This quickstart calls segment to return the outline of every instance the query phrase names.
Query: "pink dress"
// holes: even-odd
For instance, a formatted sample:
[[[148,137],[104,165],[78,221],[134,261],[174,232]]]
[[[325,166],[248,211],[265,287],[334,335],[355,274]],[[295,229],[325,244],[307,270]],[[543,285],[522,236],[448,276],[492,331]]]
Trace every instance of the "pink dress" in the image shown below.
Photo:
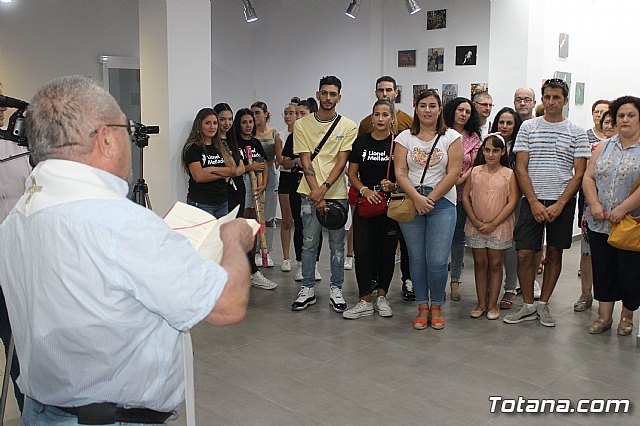
[[[487,223],[492,221],[502,210],[507,205],[508,201],[510,182],[514,175],[513,171],[507,167],[501,167],[496,173],[489,173],[485,165],[474,167],[470,176],[472,187],[473,188],[470,195],[474,213],[480,221]],[[513,213],[505,220],[490,234],[481,234],[467,218],[464,230],[467,236],[477,236],[497,240],[503,243],[513,241],[514,219]]]

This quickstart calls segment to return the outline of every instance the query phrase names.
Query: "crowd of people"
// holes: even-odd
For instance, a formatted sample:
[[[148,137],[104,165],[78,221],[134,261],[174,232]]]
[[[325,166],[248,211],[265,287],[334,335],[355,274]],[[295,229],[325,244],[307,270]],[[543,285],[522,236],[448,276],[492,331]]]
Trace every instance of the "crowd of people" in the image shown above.
[[[561,271],[563,251],[571,247],[577,202],[579,224],[583,226],[580,271],[582,289],[574,311],[581,312],[592,306],[594,295],[600,302],[600,317],[589,331],[594,333],[610,327],[612,303],[626,295],[619,332],[629,333],[638,297],[632,289],[599,290],[606,276],[609,287],[622,280],[608,269],[602,275],[603,264],[591,256],[592,233],[608,235],[610,225],[639,206],[630,190],[638,170],[637,157],[625,153],[610,159],[611,149],[606,151],[609,166],[601,166],[616,190],[602,203],[597,203],[597,168],[586,167],[604,161],[596,148],[604,139],[635,150],[637,122],[631,113],[630,124],[617,125],[618,103],[598,99],[592,107],[594,127],[586,131],[562,115],[563,106],[568,102],[569,88],[562,79],[546,79],[541,89],[542,101],[537,111],[535,90],[528,88],[515,89],[513,106],[502,107],[490,122],[494,101],[487,91],[470,98],[458,97],[443,105],[437,90],[425,90],[416,97],[413,117],[396,107],[397,85],[390,75],[377,79],[372,114],[361,120],[359,126],[336,112],[342,86],[340,80],[333,76],[322,78],[315,98],[293,98],[282,112],[287,129],[279,134],[267,124],[271,115],[264,101],[236,113],[236,119],[246,124],[225,130],[221,126],[222,150],[241,150],[232,165],[236,175],[244,174],[246,191],[244,217],[252,217],[255,200],[264,197],[267,230],[274,224],[276,188],[282,214],[281,239],[283,255],[281,271],[291,271],[290,247],[292,226],[297,269],[295,280],[303,283],[291,309],[298,311],[316,303],[315,282],[321,279],[317,267],[322,241],[322,229],[314,211],[326,209],[325,200],[334,200],[351,209],[352,225],[345,235],[344,228],[328,230],[331,272],[329,304],[349,320],[375,314],[388,318],[393,315],[387,296],[398,256],[402,273],[402,299],[418,303],[413,327],[443,329],[442,309],[448,281],[450,300],[460,301],[465,247],[472,248],[477,304],[469,316],[499,319],[501,310],[510,312],[502,318],[508,325],[536,319],[544,326],[556,326],[548,304]],[[411,222],[397,222],[373,206],[386,204],[391,193],[402,192],[414,203],[417,215]],[[360,300],[349,309],[341,291],[345,272],[354,266]],[[278,285],[259,272],[260,254],[250,254],[254,286],[271,290]],[[265,166],[249,166],[245,158],[244,141],[250,141]],[[223,167],[209,169],[215,179],[226,180],[229,193],[239,187]],[[252,191],[246,178],[251,170],[262,172],[266,184]],[[618,164],[623,156],[625,167],[613,177],[611,162]],[[216,151],[219,144],[203,139],[203,144]],[[623,104],[638,109],[631,96]],[[623,207],[613,215],[608,213],[620,203]],[[520,292],[524,303],[514,306]],[[274,266],[270,255],[266,267]]]
[[[341,99],[342,82],[334,75],[321,78],[315,97],[291,99],[282,112],[287,129],[280,133],[270,125],[271,111],[263,101],[235,111],[225,102],[198,110],[182,151],[181,162],[188,179],[187,203],[220,218],[237,208],[237,219],[222,226],[223,256],[218,263],[204,260],[156,215],[126,198],[131,164],[131,139],[135,129],[109,94],[89,77],[71,76],[50,81],[37,92],[28,109],[26,127],[34,170],[26,161],[23,149],[8,143],[0,145],[3,157],[12,157],[1,167],[3,187],[0,266],[2,338],[7,349],[11,319],[17,355],[12,377],[25,424],[116,424],[161,424],[171,417],[184,396],[182,333],[201,321],[226,325],[244,319],[250,286],[273,291],[279,284],[268,278],[278,201],[281,213],[282,269],[302,285],[290,309],[301,312],[317,302],[315,290],[323,233],[328,237],[331,269],[328,304],[347,320],[370,316],[393,317],[388,295],[398,256],[402,273],[402,299],[416,302],[417,313],[411,324],[416,329],[445,329],[443,306],[448,294],[453,303],[460,301],[465,246],[472,249],[477,304],[468,314],[472,318],[502,319],[507,325],[536,320],[546,327],[556,326],[549,304],[562,269],[563,252],[572,246],[576,207],[582,229],[580,271],[582,286],[573,310],[583,312],[599,301],[598,318],[587,331],[599,334],[611,329],[615,302],[622,303],[617,335],[631,335],[634,311],[640,306],[640,241],[622,247],[610,241],[618,223],[640,211],[640,98],[629,95],[593,103],[593,128],[588,130],[562,116],[570,91],[563,79],[546,79],[541,88],[542,109],[534,118],[535,91],[526,87],[515,90],[513,107],[501,108],[490,123],[494,103],[489,93],[452,99],[444,106],[436,89],[421,91],[416,98],[412,117],[393,103],[398,93],[395,80],[387,75],[376,80],[376,103],[359,125],[335,111]],[[342,293],[345,271],[354,265],[359,299],[350,309]],[[396,221],[387,215],[387,202],[394,193],[409,206],[410,218]],[[353,217],[350,233],[342,226],[329,226],[328,215],[350,209]],[[265,237],[259,245],[246,219],[258,217],[263,222]],[[522,305],[514,307],[518,292],[522,292]],[[289,250],[293,238],[295,265]]]

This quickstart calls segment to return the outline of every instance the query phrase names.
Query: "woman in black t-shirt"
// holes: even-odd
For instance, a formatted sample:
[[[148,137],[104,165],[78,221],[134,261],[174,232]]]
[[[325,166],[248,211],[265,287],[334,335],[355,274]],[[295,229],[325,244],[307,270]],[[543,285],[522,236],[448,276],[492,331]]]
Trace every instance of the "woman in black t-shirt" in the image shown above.
[[[212,108],[203,108],[197,114],[193,122],[191,131],[182,150],[182,160],[185,171],[189,176],[187,203],[202,209],[219,218],[227,214],[228,210],[226,183],[226,179],[236,175],[238,168],[229,152],[223,146],[219,136],[218,116]]]
[[[393,314],[386,297],[393,274],[395,263],[395,254],[400,232],[398,223],[387,217],[386,212],[376,216],[367,218],[361,217],[359,212],[364,198],[371,204],[387,203],[386,194],[397,189],[394,172],[392,156],[393,139],[391,131],[395,117],[394,104],[385,98],[374,103],[372,119],[374,128],[372,133],[361,135],[354,142],[349,160],[348,174],[351,185],[359,192],[353,217],[354,235],[355,269],[359,290],[360,300],[358,304],[343,313],[343,318],[356,319],[362,316],[372,315],[376,311],[383,317],[389,317]],[[371,293],[372,271],[375,264],[377,268],[377,300],[373,304]]]
[[[227,192],[228,208],[231,212],[236,206],[240,206],[236,217],[242,217],[244,213],[244,204],[246,189],[244,184],[243,175],[245,171],[243,160],[243,153],[238,145],[236,136],[233,127],[233,122],[234,118],[232,108],[226,103],[217,103],[213,109],[218,114],[219,126],[219,133],[223,144],[230,153],[239,169],[236,175],[227,181]]]

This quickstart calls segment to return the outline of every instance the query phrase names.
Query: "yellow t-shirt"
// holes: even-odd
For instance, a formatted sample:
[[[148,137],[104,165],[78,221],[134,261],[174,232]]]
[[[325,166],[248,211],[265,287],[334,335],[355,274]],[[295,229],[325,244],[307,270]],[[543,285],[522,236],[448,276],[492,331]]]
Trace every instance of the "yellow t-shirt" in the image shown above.
[[[316,179],[319,185],[326,181],[337,160],[339,152],[350,151],[357,134],[357,128],[353,121],[343,116],[314,160],[312,164],[316,174]],[[293,146],[294,154],[307,153],[313,153],[334,121],[320,121],[315,114],[310,114],[296,121],[294,125],[294,142]],[[347,192],[345,180],[341,174],[325,195],[324,199],[347,199]],[[311,190],[304,176],[301,181],[297,192],[307,196]]]
[[[411,128],[413,122],[413,118],[406,113],[398,109],[396,113],[396,119],[394,125],[393,133],[397,135],[404,130]],[[372,133],[374,129],[372,121],[372,115],[369,115],[362,120],[359,125],[358,132],[358,136],[365,134]]]

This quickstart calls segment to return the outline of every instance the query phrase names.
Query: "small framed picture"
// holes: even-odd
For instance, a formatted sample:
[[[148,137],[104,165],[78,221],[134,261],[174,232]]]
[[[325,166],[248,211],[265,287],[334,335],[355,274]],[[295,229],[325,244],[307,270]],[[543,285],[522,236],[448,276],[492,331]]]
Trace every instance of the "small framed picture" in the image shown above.
[[[576,82],[575,91],[575,104],[578,105],[583,105],[584,103],[584,97],[585,83],[583,82]]]
[[[477,55],[477,46],[456,46],[456,62],[455,62],[457,66],[467,66],[476,65]]]
[[[432,72],[439,72],[444,70],[444,48],[429,48],[427,58],[427,71]]]
[[[489,89],[488,88],[488,83],[472,83],[470,89],[470,99],[473,99],[475,95],[482,93],[487,93]]]
[[[558,44],[559,52],[559,57],[562,58],[567,58],[569,55],[569,34],[564,33],[560,33],[559,36],[559,46]]]
[[[396,103],[402,103],[402,96],[403,90],[402,85],[398,85],[396,86],[397,92],[397,94],[394,101]]]
[[[416,50],[402,50],[398,52],[398,67],[416,67]]]
[[[419,94],[423,91],[428,89],[428,85],[426,84],[422,84],[418,85],[413,85],[413,105],[417,104],[416,103],[416,99],[418,95]]]
[[[445,105],[449,102],[458,97],[458,85],[456,84],[442,84],[442,101],[443,105]]]
[[[437,10],[427,11],[426,18],[426,24],[427,30],[431,30],[444,29],[446,28],[446,9]]]

